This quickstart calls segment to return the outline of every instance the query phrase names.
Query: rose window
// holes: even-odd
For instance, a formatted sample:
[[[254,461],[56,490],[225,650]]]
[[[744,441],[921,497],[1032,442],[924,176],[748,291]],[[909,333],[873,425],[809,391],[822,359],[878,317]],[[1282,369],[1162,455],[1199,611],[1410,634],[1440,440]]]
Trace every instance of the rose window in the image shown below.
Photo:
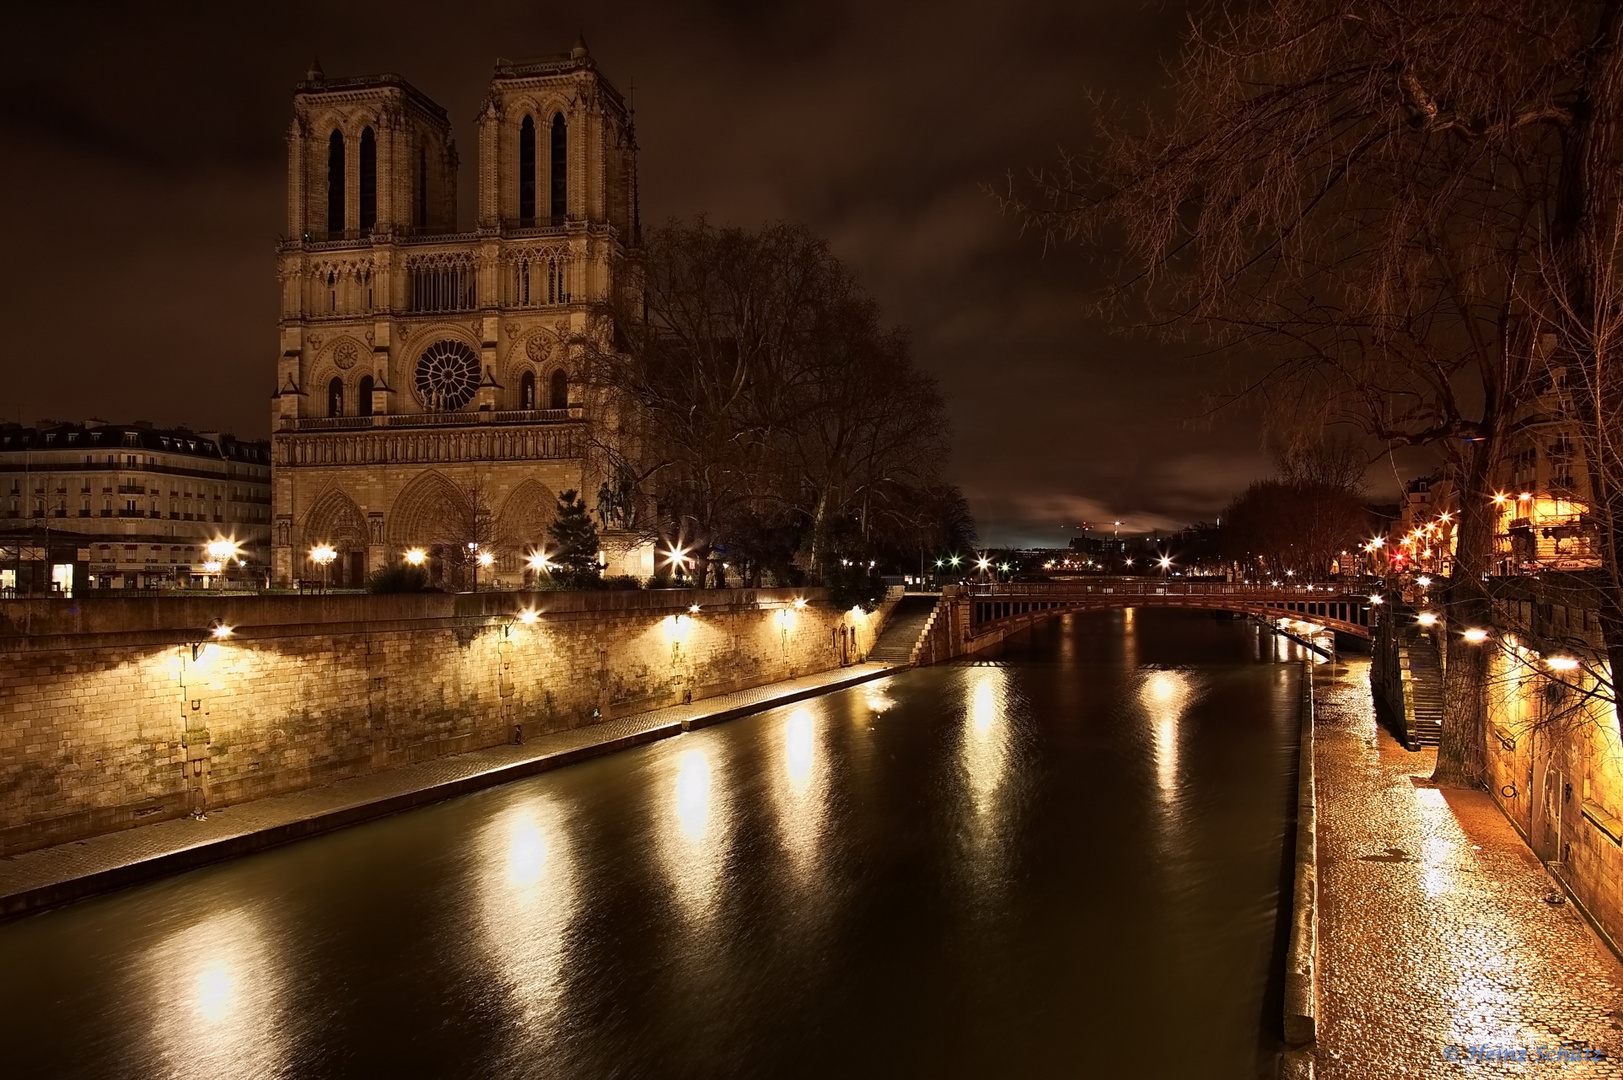
[[[479,360],[470,347],[460,341],[442,340],[428,347],[417,362],[415,373],[415,389],[424,406],[431,411],[452,411],[460,409],[473,399],[479,384]]]

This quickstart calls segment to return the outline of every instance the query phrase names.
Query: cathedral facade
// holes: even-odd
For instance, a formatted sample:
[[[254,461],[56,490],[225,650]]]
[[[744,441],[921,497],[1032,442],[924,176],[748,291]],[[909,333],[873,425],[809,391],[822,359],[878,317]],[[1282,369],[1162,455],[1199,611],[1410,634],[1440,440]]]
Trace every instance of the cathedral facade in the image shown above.
[[[324,576],[346,586],[408,556],[450,585],[518,579],[527,553],[543,545],[562,490],[598,491],[588,449],[600,418],[578,380],[582,349],[607,337],[602,310],[628,281],[637,243],[636,149],[632,116],[622,95],[599,73],[583,42],[569,53],[532,62],[498,62],[477,121],[477,219],[472,230],[458,229],[457,154],[446,111],[396,74],[330,80],[317,70],[296,86],[288,147],[288,230],[278,249],[280,351],[273,400],[272,578],[281,585]],[[323,569],[313,563],[310,552],[326,547],[337,553]]]

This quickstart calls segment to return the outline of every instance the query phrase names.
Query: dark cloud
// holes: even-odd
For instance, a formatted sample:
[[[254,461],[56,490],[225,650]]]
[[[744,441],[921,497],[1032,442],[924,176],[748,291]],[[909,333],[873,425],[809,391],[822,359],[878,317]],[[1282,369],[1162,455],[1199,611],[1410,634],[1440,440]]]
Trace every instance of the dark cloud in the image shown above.
[[[1079,314],[1077,299],[1096,279],[1083,256],[1020,236],[987,192],[1089,136],[1088,86],[1134,101],[1158,99],[1185,15],[1179,3],[770,3],[718,0],[708,3],[447,3],[220,5],[60,5],[11,14],[0,77],[4,228],[14,248],[0,276],[12,323],[0,415],[142,417],[265,434],[275,346],[274,243],[283,226],[284,142],[291,88],[317,55],[329,75],[398,71],[449,109],[463,155],[463,217],[472,218],[474,119],[494,60],[563,51],[583,30],[603,71],[624,90],[636,89],[645,221],[707,213],[718,222],[803,221],[826,236],[912,336],[920,362],[939,377],[951,400],[959,441],[953,466],[992,539],[1058,542],[1082,518],[1162,527],[1215,513],[1243,482],[1267,468],[1254,432],[1242,419],[1193,423],[1220,375],[1150,342],[1113,336]]]

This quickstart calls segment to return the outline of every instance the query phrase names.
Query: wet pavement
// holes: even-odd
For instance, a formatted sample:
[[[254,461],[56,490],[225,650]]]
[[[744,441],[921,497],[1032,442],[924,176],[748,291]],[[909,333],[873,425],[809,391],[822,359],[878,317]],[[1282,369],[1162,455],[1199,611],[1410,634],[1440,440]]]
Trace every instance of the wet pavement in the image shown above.
[[[1409,753],[1375,722],[1365,661],[1319,669],[1316,745],[1320,907],[1320,1018],[1316,1076],[1323,1080],[1358,1080],[1362,1078],[1490,1076],[1623,1077],[1623,968],[1571,904],[1552,905],[1544,899],[1562,893],[1486,792],[1435,788],[1429,784],[1436,751]]]

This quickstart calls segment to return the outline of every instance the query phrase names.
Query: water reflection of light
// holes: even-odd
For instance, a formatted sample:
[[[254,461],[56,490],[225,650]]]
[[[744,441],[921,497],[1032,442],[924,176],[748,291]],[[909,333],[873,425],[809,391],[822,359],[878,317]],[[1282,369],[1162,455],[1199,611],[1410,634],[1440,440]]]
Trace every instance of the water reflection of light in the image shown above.
[[[493,975],[505,988],[519,1022],[517,1028],[532,1037],[549,1026],[560,1007],[570,925],[579,904],[566,812],[562,804],[540,795],[491,820],[476,839],[474,857],[480,933]]]
[[[784,721],[784,769],[769,787],[784,849],[795,872],[803,877],[815,868],[825,827],[828,783],[827,766],[819,752],[816,718],[810,708],[798,708]]]
[[[717,902],[729,831],[725,801],[715,782],[712,761],[705,750],[694,748],[683,751],[674,761],[674,777],[669,776],[672,765],[667,758],[663,773],[675,800],[660,803],[670,809],[658,832],[659,852],[679,906],[690,919],[703,920],[711,914]]]
[[[961,754],[973,802],[978,813],[985,814],[993,809],[996,795],[1006,778],[1010,762],[1010,734],[1004,708],[1006,674],[1001,668],[988,668],[980,671],[971,696],[969,719],[962,742]]]
[[[281,1015],[284,1005],[283,969],[266,940],[259,915],[246,907],[212,914],[176,929],[146,952],[144,964],[150,984],[151,1031],[164,1066],[162,1075],[181,1078],[270,1077],[283,1073],[287,1049]]]
[[[509,851],[508,863],[509,881],[515,888],[523,888],[534,884],[539,880],[549,853],[549,846],[545,837],[532,821],[521,821],[514,829]]]
[[[710,809],[710,768],[708,758],[701,750],[687,750],[682,754],[676,785],[676,813],[682,829],[690,840],[702,840],[708,824]]]
[[[229,968],[222,963],[204,970],[198,978],[197,1001],[198,1011],[207,1022],[216,1023],[225,1018],[235,997],[234,981]]]
[[[1150,673],[1140,687],[1140,701],[1149,719],[1153,735],[1157,782],[1163,802],[1173,802],[1178,792],[1180,724],[1191,690],[1189,677],[1184,671],[1158,670]]]
[[[867,708],[877,715],[882,715],[896,704],[885,686],[869,684],[866,689],[864,698]]]
[[[1122,634],[1123,650],[1123,667],[1129,671],[1137,670],[1139,656],[1135,620],[1136,609],[1129,607],[1123,609],[1123,630]]]
[[[805,792],[810,780],[814,754],[814,737],[813,720],[809,710],[802,708],[795,711],[789,716],[785,729],[785,762],[790,783],[798,792]]]

